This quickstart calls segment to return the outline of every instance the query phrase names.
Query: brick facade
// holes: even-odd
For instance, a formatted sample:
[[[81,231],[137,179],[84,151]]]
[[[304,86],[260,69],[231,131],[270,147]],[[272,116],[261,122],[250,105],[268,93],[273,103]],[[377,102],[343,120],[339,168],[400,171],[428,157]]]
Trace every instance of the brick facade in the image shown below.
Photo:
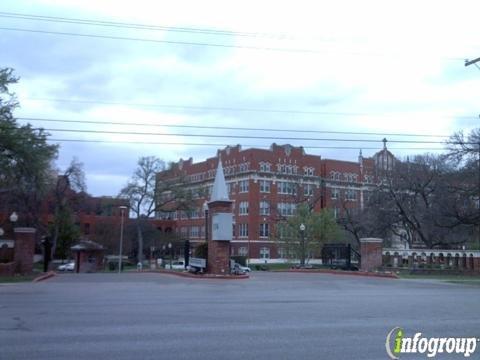
[[[361,265],[360,270],[370,272],[376,270],[382,266],[382,244],[383,240],[375,238],[361,238],[360,241],[360,245]]]
[[[361,208],[366,198],[368,190],[372,188],[376,180],[375,164],[380,157],[389,159],[391,154],[385,149],[376,154],[372,159],[359,156],[358,162],[323,159],[319,156],[307,154],[302,147],[272,144],[270,149],[243,149],[239,146],[225,148],[217,151],[217,156],[195,164],[192,159],[181,160],[174,165],[173,176],[185,176],[191,188],[199,193],[195,205],[196,209],[190,214],[179,211],[172,213],[156,213],[157,219],[174,220],[176,224],[176,230],[182,239],[189,239],[194,246],[205,239],[205,221],[202,205],[210,194],[219,158],[221,156],[230,198],[233,202],[234,225],[231,246],[231,255],[244,255],[259,262],[269,259],[278,259],[284,255],[283,249],[276,246],[275,237],[275,227],[278,222],[292,215],[298,203],[309,201],[317,212],[326,207],[339,216],[344,208]],[[166,175],[159,172],[158,177]]]
[[[35,246],[35,238],[36,230],[32,228],[14,228],[15,243],[14,252],[14,260],[17,264],[17,272],[21,274],[27,274],[32,273],[33,269],[33,262]]]

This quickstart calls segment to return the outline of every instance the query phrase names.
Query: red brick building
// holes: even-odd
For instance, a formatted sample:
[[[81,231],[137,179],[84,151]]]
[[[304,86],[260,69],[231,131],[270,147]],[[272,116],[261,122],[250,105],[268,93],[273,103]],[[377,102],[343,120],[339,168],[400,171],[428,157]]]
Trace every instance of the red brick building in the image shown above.
[[[95,197],[83,192],[76,192],[69,187],[67,182],[65,193],[62,196],[62,201],[65,201],[72,213],[73,221],[78,228],[80,233],[80,239],[71,239],[75,241],[81,240],[92,240],[99,241],[108,247],[109,242],[118,242],[121,219],[121,213],[120,206],[128,206],[127,200],[110,197]],[[53,189],[41,203],[38,211],[39,225],[36,234],[36,252],[41,253],[40,243],[41,237],[50,233],[55,220],[55,192]],[[17,212],[18,216],[18,222],[22,224],[24,215],[19,209],[8,209],[7,207],[0,209],[0,226],[4,228],[6,233],[0,237],[0,241],[12,237],[12,233],[11,229],[13,225],[8,221],[8,217],[13,210]],[[128,211],[125,211],[125,219],[127,223],[129,217]],[[59,182],[63,179],[59,177]]]
[[[281,259],[285,257],[285,251],[274,242],[275,226],[279,220],[294,214],[298,204],[307,200],[318,211],[324,208],[332,209],[337,217],[342,210],[342,206],[361,208],[369,190],[376,181],[379,166],[385,169],[394,162],[394,157],[385,147],[372,158],[365,158],[360,154],[357,162],[323,159],[319,156],[307,154],[303,147],[273,144],[269,149],[242,149],[240,145],[219,150],[216,156],[194,164],[192,158],[174,164],[174,176],[183,176],[196,196],[195,209],[188,214],[183,211],[156,213],[157,219],[176,220],[176,232],[183,238],[195,243],[203,242],[205,238],[205,217],[203,206],[211,192],[219,157],[221,157],[230,199],[233,200],[234,223],[231,255],[243,255],[254,261],[264,261],[268,259]]]

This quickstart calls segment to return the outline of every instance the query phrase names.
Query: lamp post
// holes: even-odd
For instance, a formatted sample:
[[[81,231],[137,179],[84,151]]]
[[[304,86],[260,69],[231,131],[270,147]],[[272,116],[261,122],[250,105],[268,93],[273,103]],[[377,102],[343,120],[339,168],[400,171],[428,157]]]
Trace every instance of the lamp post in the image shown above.
[[[165,257],[165,255],[166,245],[164,245],[166,244],[162,245],[162,265],[165,269],[166,268]]]
[[[14,211],[9,217],[10,222],[12,223],[12,227],[14,227],[14,223],[18,220],[18,216],[16,212]],[[3,236],[5,234],[5,230],[1,227],[0,228],[0,236]]]
[[[10,218],[9,218],[12,223],[14,223],[18,220],[18,216],[14,210],[10,216]]]
[[[168,243],[168,247],[170,254],[170,270],[172,270],[172,243],[170,242]]]
[[[301,238],[301,256],[300,263],[301,267],[304,267],[305,263],[305,226],[302,222],[299,227]]]
[[[125,206],[120,206],[119,208],[121,212],[121,223],[120,242],[119,250],[118,269],[118,273],[121,273],[122,267],[123,244],[124,222],[125,210],[127,210],[127,207]]]
[[[206,200],[205,201],[203,204],[202,208],[204,212],[205,224],[205,241],[208,241],[208,204]]]

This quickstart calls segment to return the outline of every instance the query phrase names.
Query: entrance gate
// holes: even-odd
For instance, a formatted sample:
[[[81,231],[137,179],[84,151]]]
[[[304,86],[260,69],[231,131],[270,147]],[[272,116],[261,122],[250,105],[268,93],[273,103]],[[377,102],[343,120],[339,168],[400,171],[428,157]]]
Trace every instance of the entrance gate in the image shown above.
[[[360,262],[360,254],[352,248],[350,244],[325,244],[322,249],[322,263],[329,266],[334,269],[338,268],[344,270],[358,270]]]

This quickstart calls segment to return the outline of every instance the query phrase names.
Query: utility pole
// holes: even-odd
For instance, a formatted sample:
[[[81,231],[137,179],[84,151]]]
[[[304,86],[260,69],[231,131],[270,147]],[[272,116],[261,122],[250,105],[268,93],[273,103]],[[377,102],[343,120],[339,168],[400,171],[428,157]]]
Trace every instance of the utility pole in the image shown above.
[[[478,202],[479,214],[480,212],[480,142],[476,145],[478,145],[478,164],[479,170],[478,168],[479,178],[479,193]],[[476,63],[480,62],[480,57],[473,60],[470,60],[466,59],[465,62],[465,66],[475,65],[477,68],[478,69],[480,70],[480,66]],[[478,229],[478,233],[479,251],[480,249],[480,225],[479,223]]]

